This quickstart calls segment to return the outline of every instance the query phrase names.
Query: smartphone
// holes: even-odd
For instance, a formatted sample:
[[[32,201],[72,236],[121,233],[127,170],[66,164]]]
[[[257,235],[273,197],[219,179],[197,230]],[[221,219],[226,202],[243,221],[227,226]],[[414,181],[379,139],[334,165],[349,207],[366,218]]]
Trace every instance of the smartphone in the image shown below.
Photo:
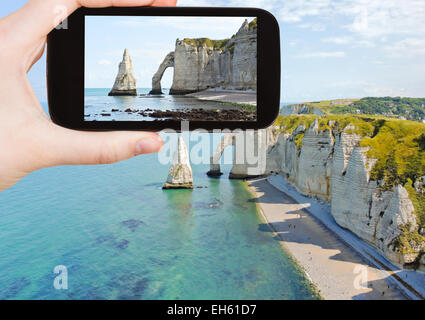
[[[146,7],[118,8],[113,7],[98,9],[80,8],[49,34],[47,62],[49,113],[54,122],[67,128],[83,130],[140,130],[159,131],[165,129],[180,130],[182,121],[188,122],[190,130],[203,129],[210,131],[217,129],[258,129],[265,128],[272,124],[279,112],[281,71],[279,26],[273,15],[263,9],[249,8],[192,7]]]

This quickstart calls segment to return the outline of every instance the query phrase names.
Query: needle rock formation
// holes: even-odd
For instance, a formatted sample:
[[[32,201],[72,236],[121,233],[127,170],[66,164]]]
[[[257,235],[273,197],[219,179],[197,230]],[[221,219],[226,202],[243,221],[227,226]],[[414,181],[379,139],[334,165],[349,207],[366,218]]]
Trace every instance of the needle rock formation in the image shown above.
[[[182,137],[179,135],[178,144],[178,148],[174,155],[173,163],[170,169],[168,177],[166,182],[163,187],[163,189],[193,189],[193,178],[192,169],[190,164],[188,152],[187,147]]]
[[[119,66],[119,71],[117,76],[113,87],[108,96],[137,96],[136,82],[136,78],[134,73],[132,61],[127,48],[125,49],[122,61]]]

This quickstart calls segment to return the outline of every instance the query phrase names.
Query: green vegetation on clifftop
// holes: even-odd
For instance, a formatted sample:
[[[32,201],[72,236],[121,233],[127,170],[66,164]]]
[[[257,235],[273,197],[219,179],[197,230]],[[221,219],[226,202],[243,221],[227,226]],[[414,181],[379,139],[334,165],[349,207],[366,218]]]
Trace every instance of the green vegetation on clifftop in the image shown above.
[[[253,29],[257,29],[258,25],[257,22],[258,24],[257,18],[253,19],[248,25],[248,29],[250,30]]]
[[[290,133],[302,124],[307,129],[317,118],[319,122],[319,130],[330,130],[335,137],[350,124],[354,126],[352,132],[361,136],[360,146],[368,149],[367,153],[368,158],[377,160],[370,173],[371,179],[379,182],[381,191],[392,190],[395,185],[404,185],[415,208],[418,224],[425,227],[425,195],[416,191],[412,184],[420,177],[425,176],[425,124],[412,121],[394,119],[377,116],[347,115],[329,115],[325,116],[303,115],[279,116],[275,123],[282,133]],[[295,140],[297,147],[301,149],[303,135],[298,134]],[[351,131],[346,129],[347,134]]]
[[[314,109],[316,109],[327,114],[352,114],[375,115],[381,115],[393,118],[398,118],[417,121],[421,121],[425,119],[425,98],[412,98],[390,97],[368,97],[360,99],[343,99],[329,100],[314,102],[307,102],[298,104],[298,106],[307,106],[312,114]]]
[[[187,38],[183,39],[183,42],[189,45],[197,47],[201,47],[206,46],[214,49],[218,49],[223,50],[226,46],[230,40],[231,39],[217,40],[212,40],[208,38]]]

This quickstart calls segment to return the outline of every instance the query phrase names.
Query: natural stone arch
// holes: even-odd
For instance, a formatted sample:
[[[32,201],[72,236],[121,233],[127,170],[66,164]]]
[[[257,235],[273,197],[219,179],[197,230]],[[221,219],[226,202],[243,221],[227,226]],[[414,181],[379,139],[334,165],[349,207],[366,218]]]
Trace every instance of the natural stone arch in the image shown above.
[[[228,146],[234,146],[233,166],[229,175],[229,179],[245,179],[245,178],[261,176],[266,173],[266,155],[269,142],[267,130],[262,129],[260,130],[256,130],[242,131],[224,135],[216,151],[210,158],[210,171],[206,174],[213,177],[222,175],[220,164],[220,160],[225,150]],[[248,160],[248,146],[251,146],[251,151],[256,154],[256,164]]]
[[[235,134],[226,134],[222,139],[216,150],[210,158],[210,171],[208,171],[207,175],[212,177],[216,176],[220,176],[224,173],[221,172],[220,160],[223,154],[225,149],[229,146],[233,146],[234,144]]]
[[[166,69],[170,67],[174,67],[174,58],[175,56],[174,51],[167,54],[167,55],[159,67],[152,79],[152,89],[149,94],[163,94],[161,85],[161,81],[163,76]]]

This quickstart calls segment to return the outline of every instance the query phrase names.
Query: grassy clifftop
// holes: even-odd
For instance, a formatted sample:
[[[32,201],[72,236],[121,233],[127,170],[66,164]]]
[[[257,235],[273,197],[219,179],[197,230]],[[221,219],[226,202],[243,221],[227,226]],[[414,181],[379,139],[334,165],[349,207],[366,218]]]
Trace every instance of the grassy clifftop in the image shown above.
[[[231,39],[218,40],[214,40],[207,38],[187,38],[183,39],[184,44],[185,43],[192,46],[201,47],[206,46],[215,49],[219,49],[223,50],[226,46],[230,40]]]
[[[182,41],[187,44],[192,46],[199,47],[203,47],[205,46],[211,48],[220,50],[224,50],[229,43],[231,39],[233,39],[237,36],[234,33],[231,38],[227,38],[222,40],[213,40],[209,38],[184,38]],[[258,25],[257,24],[257,18],[254,19],[248,23],[248,30],[252,30],[257,29]],[[233,53],[234,48],[234,44],[231,44],[228,49]]]
[[[298,105],[310,107],[308,109],[316,109],[326,114],[354,114],[377,115],[381,115],[393,118],[400,118],[409,120],[420,121],[425,120],[425,98],[411,98],[389,97],[368,97],[360,99],[345,99],[329,100],[313,102],[305,102]]]
[[[360,146],[370,148],[366,156],[378,160],[371,171],[371,179],[381,182],[381,190],[389,190],[400,184],[405,186],[414,205],[419,224],[425,227],[425,195],[416,191],[412,184],[420,177],[425,176],[425,124],[418,122],[394,119],[378,116],[349,115],[330,115],[326,116],[304,115],[279,116],[275,123],[282,132],[290,133],[301,124],[308,128],[316,118],[319,122],[319,130],[331,130],[335,136],[351,123],[356,128],[352,131],[361,136]],[[303,134],[298,134],[295,140],[298,148],[302,147]]]

